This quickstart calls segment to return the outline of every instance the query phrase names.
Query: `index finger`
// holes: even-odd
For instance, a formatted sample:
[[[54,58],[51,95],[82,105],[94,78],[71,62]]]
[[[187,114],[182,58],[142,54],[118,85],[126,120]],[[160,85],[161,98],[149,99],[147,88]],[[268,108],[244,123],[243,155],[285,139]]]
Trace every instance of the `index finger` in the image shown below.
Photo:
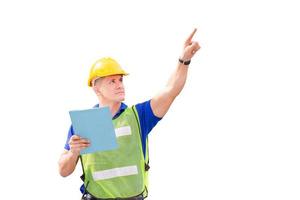
[[[193,37],[197,30],[196,27],[187,39],[186,42],[186,43],[190,43]]]

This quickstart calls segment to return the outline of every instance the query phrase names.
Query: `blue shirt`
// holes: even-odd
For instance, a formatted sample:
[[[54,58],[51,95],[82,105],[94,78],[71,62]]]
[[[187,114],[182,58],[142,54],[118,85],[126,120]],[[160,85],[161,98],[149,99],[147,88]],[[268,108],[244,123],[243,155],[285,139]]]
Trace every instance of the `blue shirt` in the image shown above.
[[[158,122],[161,118],[155,116],[150,105],[150,100],[147,101],[142,103],[140,103],[135,105],[136,108],[138,113],[140,123],[141,133],[142,146],[144,155],[145,157],[146,145],[146,140],[148,135],[153,128]],[[68,143],[71,136],[75,134],[72,126],[71,126],[68,132],[67,140],[65,146],[65,150],[70,150],[69,144]],[[113,118],[114,119],[118,117],[127,107],[127,105],[123,103],[121,103],[121,105],[118,112],[117,112]],[[99,107],[98,103],[97,105],[93,107]]]

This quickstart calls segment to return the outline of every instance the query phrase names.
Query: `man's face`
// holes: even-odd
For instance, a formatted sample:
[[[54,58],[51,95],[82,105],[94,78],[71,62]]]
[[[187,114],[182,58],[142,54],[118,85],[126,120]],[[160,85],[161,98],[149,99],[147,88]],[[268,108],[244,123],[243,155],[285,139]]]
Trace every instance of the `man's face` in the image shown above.
[[[96,81],[95,84],[99,91],[101,96],[106,99],[112,101],[116,102],[120,102],[124,100],[125,98],[125,91],[123,83],[123,76],[121,75],[114,75],[110,76],[104,77],[99,80]]]

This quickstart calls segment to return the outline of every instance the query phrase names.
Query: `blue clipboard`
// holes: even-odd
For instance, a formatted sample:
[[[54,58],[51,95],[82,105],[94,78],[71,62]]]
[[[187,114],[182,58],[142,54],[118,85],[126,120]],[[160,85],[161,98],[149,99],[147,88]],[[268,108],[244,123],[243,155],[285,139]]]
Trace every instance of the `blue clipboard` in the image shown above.
[[[100,108],[96,108],[83,110],[77,110],[69,111],[70,116],[75,134],[80,136],[80,137],[88,139],[90,142],[90,146],[82,150],[81,150],[80,154],[85,154],[92,153],[100,151],[104,151],[111,150],[118,148],[114,127],[112,121],[112,116],[110,111],[108,107],[104,107]]]

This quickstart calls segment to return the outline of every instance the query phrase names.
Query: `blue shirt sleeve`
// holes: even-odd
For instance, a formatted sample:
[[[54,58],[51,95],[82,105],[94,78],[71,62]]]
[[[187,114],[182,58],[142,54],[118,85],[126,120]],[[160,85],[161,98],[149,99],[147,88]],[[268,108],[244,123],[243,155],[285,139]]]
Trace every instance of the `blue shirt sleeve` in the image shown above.
[[[68,145],[70,139],[73,134],[74,136],[74,131],[72,126],[71,126],[68,132],[67,141],[66,139],[65,147],[63,147],[67,150],[71,150],[70,149],[69,143]]]
[[[149,133],[162,118],[156,117],[153,112],[150,104],[150,100],[147,101],[136,105],[134,106],[136,107],[138,114],[140,123],[141,131],[141,135],[143,150],[144,156],[145,154],[146,144],[146,140]]]

